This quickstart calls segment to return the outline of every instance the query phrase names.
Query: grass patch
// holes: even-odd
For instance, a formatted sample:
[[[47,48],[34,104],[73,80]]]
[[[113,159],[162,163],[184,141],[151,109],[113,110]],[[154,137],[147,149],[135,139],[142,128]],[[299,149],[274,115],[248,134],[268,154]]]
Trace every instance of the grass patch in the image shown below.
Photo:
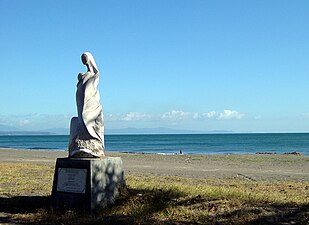
[[[22,196],[43,195],[50,194],[53,179],[54,167],[45,165],[25,163],[0,163],[0,196],[12,197],[15,196]]]
[[[279,182],[251,181],[240,179],[194,179],[178,177],[130,175],[126,177],[127,186],[113,207],[103,209],[95,215],[90,215],[84,212],[69,211],[63,212],[56,212],[51,208],[50,201],[54,167],[43,165],[16,163],[1,163],[0,168],[0,223],[18,222],[29,224],[180,224],[306,224],[309,219],[309,182],[299,182],[293,181]]]

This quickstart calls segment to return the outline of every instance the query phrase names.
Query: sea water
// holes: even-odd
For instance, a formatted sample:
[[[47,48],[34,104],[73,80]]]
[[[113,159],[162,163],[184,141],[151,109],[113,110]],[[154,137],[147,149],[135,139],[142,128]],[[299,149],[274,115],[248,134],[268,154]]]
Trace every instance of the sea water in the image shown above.
[[[181,149],[184,154],[242,154],[262,152],[275,153],[280,154],[290,152],[299,152],[309,156],[309,133],[295,133],[247,134],[237,134],[233,133],[231,134],[170,134],[128,135],[105,135],[105,143],[106,151],[125,152],[168,154],[178,154]],[[24,149],[66,150],[68,145],[69,135],[46,135],[28,136],[0,136],[0,147]]]

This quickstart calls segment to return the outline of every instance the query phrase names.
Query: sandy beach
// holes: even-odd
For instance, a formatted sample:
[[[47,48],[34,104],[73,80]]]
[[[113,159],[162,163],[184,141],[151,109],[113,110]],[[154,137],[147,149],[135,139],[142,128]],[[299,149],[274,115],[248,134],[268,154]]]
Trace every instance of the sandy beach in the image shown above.
[[[125,169],[125,173],[129,175],[150,175],[175,176],[197,178],[242,178],[248,180],[254,180],[281,181],[290,180],[309,181],[309,156],[299,155],[259,155],[255,154],[249,155],[169,155],[147,154],[119,153],[115,152],[106,152],[107,157],[121,157],[123,161]],[[0,162],[30,163],[54,165],[57,157],[67,157],[68,152],[64,151],[28,150],[8,149],[0,148]]]

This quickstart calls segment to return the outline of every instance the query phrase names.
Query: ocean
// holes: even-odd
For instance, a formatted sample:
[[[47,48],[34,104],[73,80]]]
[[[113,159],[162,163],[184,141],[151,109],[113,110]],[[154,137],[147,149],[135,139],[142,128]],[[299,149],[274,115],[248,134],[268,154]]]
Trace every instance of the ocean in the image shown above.
[[[290,152],[299,152],[309,156],[309,133],[280,133],[236,134],[232,133],[230,134],[170,134],[128,135],[105,135],[105,143],[106,151],[125,152],[151,153],[164,154],[178,154],[181,149],[184,154],[254,154],[258,152],[264,152],[280,154]],[[69,135],[46,135],[28,136],[0,136],[0,147],[8,148],[27,149],[67,150]]]

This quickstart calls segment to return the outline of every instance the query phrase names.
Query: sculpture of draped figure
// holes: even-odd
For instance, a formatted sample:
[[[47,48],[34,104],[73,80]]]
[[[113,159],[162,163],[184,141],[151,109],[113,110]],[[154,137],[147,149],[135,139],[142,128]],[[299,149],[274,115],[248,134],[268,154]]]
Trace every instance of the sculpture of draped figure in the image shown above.
[[[70,132],[69,153],[69,157],[100,157],[104,156],[104,129],[102,107],[100,103],[100,95],[98,89],[97,89],[99,81],[99,71],[93,57],[90,52],[84,52],[81,57],[83,63],[87,68],[87,73],[79,73],[76,94],[76,100],[78,117],[73,117],[71,121]]]

